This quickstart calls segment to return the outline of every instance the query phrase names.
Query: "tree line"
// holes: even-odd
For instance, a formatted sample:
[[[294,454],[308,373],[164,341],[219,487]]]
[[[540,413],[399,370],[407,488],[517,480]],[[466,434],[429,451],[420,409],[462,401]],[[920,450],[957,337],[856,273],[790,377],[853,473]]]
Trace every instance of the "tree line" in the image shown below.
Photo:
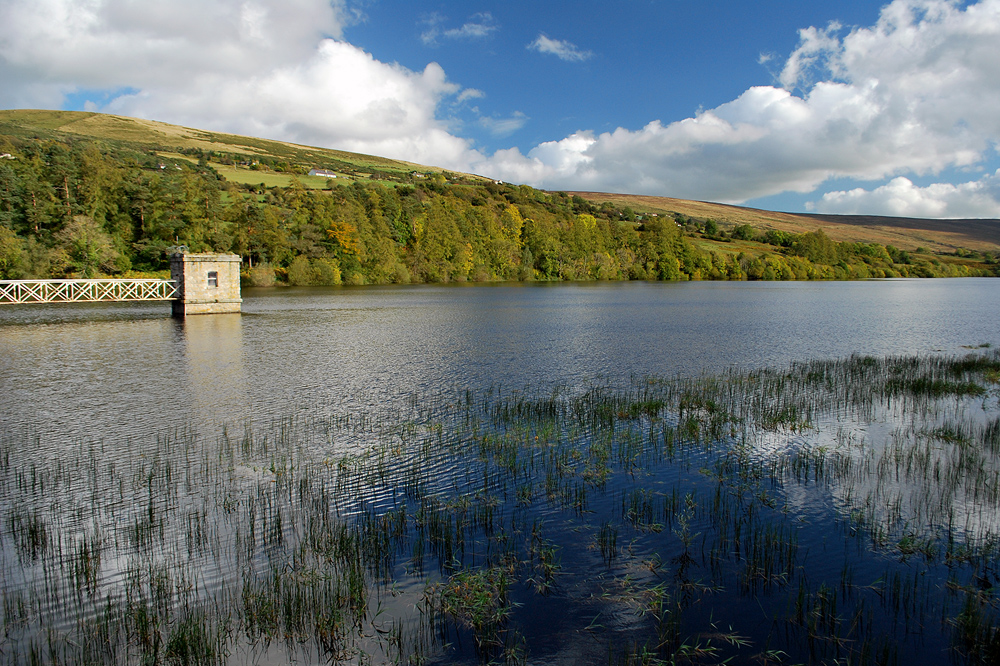
[[[293,177],[289,186],[265,188],[225,181],[211,163],[238,163],[244,156],[218,154],[209,159],[167,160],[144,148],[85,139],[0,138],[0,191],[0,275],[3,279],[124,276],[165,270],[172,250],[183,245],[193,252],[231,252],[243,256],[248,277],[255,285],[281,281],[296,285],[369,284],[420,282],[526,280],[848,279],[871,277],[997,274],[995,257],[957,264],[876,244],[834,242],[820,230],[798,235],[740,225],[725,233],[714,221],[693,220],[682,215],[638,215],[632,210],[522,186],[436,175],[407,186],[360,180],[320,190],[308,189]]]

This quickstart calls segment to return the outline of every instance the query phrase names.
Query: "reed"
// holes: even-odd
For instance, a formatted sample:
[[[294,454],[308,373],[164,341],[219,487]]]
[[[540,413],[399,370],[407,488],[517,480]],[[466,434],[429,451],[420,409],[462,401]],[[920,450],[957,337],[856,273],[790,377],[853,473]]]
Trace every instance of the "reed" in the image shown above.
[[[79,442],[54,447],[24,432],[0,435],[0,570],[3,626],[0,663],[220,663],[238,656],[284,650],[290,660],[413,663],[432,661],[521,663],[544,651],[546,619],[559,607],[560,635],[588,636],[580,653],[618,663],[762,662],[897,663],[948,652],[960,664],[997,660],[1000,563],[1000,412],[997,402],[1000,353],[990,349],[960,357],[855,357],[698,378],[637,378],[628,386],[598,385],[544,392],[464,389],[417,397],[386,410],[341,414],[321,411],[223,430],[214,441],[182,429],[151,436],[148,442]],[[615,632],[595,632],[595,616],[615,625]],[[916,631],[923,649],[907,648]]]

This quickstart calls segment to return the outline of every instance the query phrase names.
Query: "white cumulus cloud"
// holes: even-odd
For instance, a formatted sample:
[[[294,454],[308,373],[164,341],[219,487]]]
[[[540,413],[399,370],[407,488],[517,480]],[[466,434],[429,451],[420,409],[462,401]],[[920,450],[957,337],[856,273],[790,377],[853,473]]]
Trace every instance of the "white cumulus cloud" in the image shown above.
[[[937,183],[924,187],[919,187],[905,177],[897,177],[885,185],[869,190],[863,188],[825,193],[818,202],[809,203],[810,209],[823,213],[840,214],[864,214],[909,217],[948,218],[1000,218],[1000,170],[978,180],[957,184]]]
[[[829,178],[846,177],[869,181],[910,174],[935,174],[949,167],[968,167],[985,161],[1000,141],[1000,0],[985,0],[966,6],[951,0],[896,0],[883,8],[877,25],[846,31],[838,24],[801,30],[799,47],[788,58],[779,79],[784,87],[761,86],[749,89],[735,100],[669,125],[656,120],[637,130],[623,128],[597,135],[582,131],[562,140],[541,144],[525,154],[507,150],[494,156],[488,171],[499,178],[522,179],[550,188],[595,188],[735,202],[790,191],[811,192]]]
[[[142,0],[4,0],[0,5],[0,69],[5,77],[33,78],[39,88],[102,88],[126,85],[181,85],[193,74],[208,70],[246,77],[274,67],[294,65],[308,58],[321,38],[341,36],[344,19],[336,3],[308,0],[178,0],[167,2],[146,2]],[[0,101],[9,103],[10,86],[0,86]]]

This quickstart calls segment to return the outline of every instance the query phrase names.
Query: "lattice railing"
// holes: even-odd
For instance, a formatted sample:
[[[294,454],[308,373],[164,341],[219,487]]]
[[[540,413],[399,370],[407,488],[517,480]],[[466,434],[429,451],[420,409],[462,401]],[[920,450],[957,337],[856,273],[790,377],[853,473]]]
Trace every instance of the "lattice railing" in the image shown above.
[[[146,301],[175,299],[179,297],[177,284],[173,281],[156,279],[66,279],[64,280],[0,280],[0,304],[70,302],[115,301]]]

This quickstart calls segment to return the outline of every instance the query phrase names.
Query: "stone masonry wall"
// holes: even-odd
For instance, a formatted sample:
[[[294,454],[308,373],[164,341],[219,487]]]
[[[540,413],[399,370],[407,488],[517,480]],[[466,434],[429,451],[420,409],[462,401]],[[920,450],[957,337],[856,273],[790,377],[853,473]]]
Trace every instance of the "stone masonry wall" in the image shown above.
[[[175,254],[171,261],[171,278],[180,284],[181,298],[173,302],[173,315],[181,317],[194,314],[229,313],[239,313],[241,308],[240,279],[239,273],[241,262],[240,256],[227,254]],[[213,271],[217,276],[215,287],[210,284],[209,275]]]

